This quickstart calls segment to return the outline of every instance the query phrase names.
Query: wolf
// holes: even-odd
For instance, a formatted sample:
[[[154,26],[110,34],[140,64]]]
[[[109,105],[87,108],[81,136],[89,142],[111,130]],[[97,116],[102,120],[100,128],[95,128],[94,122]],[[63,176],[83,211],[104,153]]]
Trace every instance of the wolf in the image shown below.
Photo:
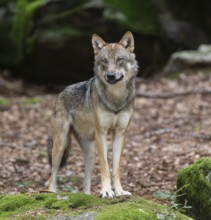
[[[55,192],[57,189],[57,184],[56,180],[59,167],[63,165],[68,157],[70,138],[73,133],[81,148],[83,153],[85,165],[84,191],[87,195],[91,193],[91,177],[95,161],[95,150],[98,153],[101,176],[101,186],[100,197],[106,197],[111,198],[118,196],[131,195],[131,193],[123,190],[120,180],[120,166],[121,158],[125,142],[125,132],[131,120],[134,107],[135,89],[135,80],[138,70],[138,64],[135,57],[134,50],[134,39],[131,32],[126,32],[122,38],[118,43],[106,43],[102,38],[95,34],[92,37],[92,46],[94,50],[94,77],[87,81],[74,84],[67,87],[60,93],[56,101],[52,114],[51,124],[52,140],[49,149],[49,157],[51,165],[51,175],[47,183],[49,191]],[[110,132],[113,136],[112,151],[112,174],[110,173],[107,155],[108,148],[107,143],[107,136]]]

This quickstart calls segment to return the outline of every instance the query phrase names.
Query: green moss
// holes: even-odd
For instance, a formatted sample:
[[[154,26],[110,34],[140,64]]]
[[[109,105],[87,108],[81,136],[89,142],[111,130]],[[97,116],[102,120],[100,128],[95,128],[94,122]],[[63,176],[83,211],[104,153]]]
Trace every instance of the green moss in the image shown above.
[[[97,220],[105,220],[109,219],[116,220],[148,220],[146,219],[156,220],[156,216],[143,211],[142,209],[138,210],[132,207],[133,206],[123,207],[118,207],[114,206],[107,210],[102,212],[97,218]]]
[[[184,195],[179,197],[178,198],[178,202],[184,204],[187,200],[187,204],[191,206],[192,207],[188,213],[191,216],[197,219],[204,220],[211,219],[211,164],[211,159],[209,158],[201,158],[192,165],[181,170],[180,171],[177,180],[177,187],[178,189],[184,186],[185,185],[189,184],[189,186],[184,188],[178,193]]]
[[[30,24],[32,21],[33,16],[37,9],[43,4],[43,0],[35,0],[32,2],[29,0],[18,0],[17,3],[17,12],[13,20],[13,31],[15,39],[17,50],[17,62],[18,62],[23,59],[23,58],[27,52],[30,52],[33,46],[34,40],[33,38],[28,36],[28,32],[29,30]]]
[[[22,212],[31,208],[31,204],[32,206],[34,203],[34,199],[29,197],[29,196],[22,194],[18,195],[12,196],[2,196],[0,199],[0,217],[6,217],[11,215],[12,214],[16,214],[20,212]]]
[[[110,205],[104,206],[97,217],[97,220],[105,220],[109,219],[116,220],[165,220],[169,219],[176,220],[192,220],[178,212],[174,212],[173,210],[169,211],[168,208],[154,202],[143,199],[139,197],[135,197],[133,198],[129,198],[124,201],[124,202],[120,199],[119,203],[114,204]],[[167,209],[167,213],[165,215],[161,213],[165,213]],[[157,217],[159,216],[163,217],[161,218]],[[165,217],[169,215],[169,218]]]
[[[29,1],[26,7],[26,12],[28,16],[29,16],[33,15],[36,10],[43,4],[43,0],[34,0],[33,2]]]
[[[10,105],[10,100],[4,97],[0,96],[0,106],[6,106]]]
[[[97,220],[111,219],[126,220],[139,220],[137,219],[146,220],[155,220],[158,213],[161,213],[166,207],[163,206],[150,201],[145,200],[139,197],[107,199],[102,199],[92,196],[86,195],[82,193],[48,193],[46,194],[30,194],[8,195],[4,195],[0,196],[0,219],[5,220],[9,219],[24,220],[34,219],[39,220],[50,218],[53,216],[72,216],[79,215],[83,210],[87,210],[84,212],[92,212],[97,213]],[[178,213],[175,213],[176,218],[173,220],[187,220],[190,219]],[[38,216],[35,214],[37,213],[41,214]]]
[[[37,97],[32,97],[28,98],[22,101],[21,103],[27,105],[31,105],[36,104],[41,102],[41,99]]]
[[[27,17],[25,7],[26,9],[27,0],[19,0],[17,3],[17,13],[15,17],[14,16],[13,26],[13,30],[16,44],[17,50],[17,62],[21,60],[23,58],[24,54],[24,49],[26,34],[27,21]]]
[[[18,217],[14,219],[18,220],[46,220],[46,217],[44,216],[32,217],[34,216],[23,216],[21,217],[20,218]]]
[[[69,208],[68,202],[64,200],[59,200],[61,201],[57,201],[53,203],[50,207],[50,208],[64,210],[70,209]]]
[[[122,16],[116,17],[115,18],[118,22],[118,20],[126,25],[130,29],[135,31],[142,32],[148,34],[158,35],[161,34],[161,28],[159,23],[158,22],[158,14],[153,2],[151,0],[147,1],[143,0],[124,0],[126,1],[118,0],[104,0],[104,2],[108,4],[111,8],[115,9],[114,13],[116,14],[119,10],[122,14]]]
[[[51,198],[47,198],[44,204],[46,208],[50,208],[49,209],[53,206],[53,204],[57,202],[57,200],[54,196],[53,198],[49,197]]]
[[[29,210],[32,211],[38,210],[37,209],[45,207],[45,204],[51,200],[52,201],[51,204],[55,203],[58,201],[55,194],[19,194],[15,195],[2,195],[0,198],[0,219],[8,219],[5,217],[12,216],[19,214],[24,214],[24,218],[22,216],[21,219],[23,219],[27,217],[28,216],[24,213]]]
[[[103,209],[97,217],[97,220],[105,220],[109,219],[116,220],[148,220],[148,219],[152,220],[156,220],[156,214],[154,213],[150,213],[142,208],[141,209],[141,205],[137,205],[136,203],[130,202],[125,204],[123,203],[121,203],[107,206],[104,210]]]
[[[47,196],[48,198],[47,194],[38,194],[36,195],[35,196],[35,200],[42,200],[40,201],[46,200]]]
[[[21,206],[21,208],[28,204],[31,204],[33,201],[29,198],[24,197],[26,196],[21,195],[17,197],[14,197],[12,201],[11,201],[10,197],[7,197],[7,196],[3,198],[1,198],[0,209],[1,212],[9,212],[14,211],[20,208]]]
[[[97,205],[103,204],[103,200],[99,198],[81,193],[74,193],[70,194],[69,198],[70,206],[74,208],[83,207],[91,207]]]

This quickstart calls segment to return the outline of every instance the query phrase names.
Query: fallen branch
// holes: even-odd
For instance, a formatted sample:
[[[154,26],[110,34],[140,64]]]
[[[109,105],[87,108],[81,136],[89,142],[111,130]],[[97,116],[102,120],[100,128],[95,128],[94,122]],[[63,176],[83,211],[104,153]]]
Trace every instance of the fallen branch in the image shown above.
[[[161,93],[156,93],[140,91],[137,91],[136,94],[137,97],[154,98],[163,98],[163,99],[167,98],[171,98],[180,96],[184,96],[196,94],[210,95],[211,93],[211,89],[198,89],[194,90],[190,90],[178,92],[170,93],[171,92]]]
[[[0,147],[6,147],[17,148],[21,148],[21,147],[12,143],[10,143],[0,142]]]
[[[204,134],[200,134],[188,133],[176,132],[175,135],[180,136],[188,137],[193,138],[204,140],[209,141],[211,140],[211,135]]]
[[[211,135],[203,134],[188,133],[184,132],[179,132],[166,128],[168,129],[160,129],[147,132],[142,135],[142,137],[143,139],[153,137],[151,136],[156,136],[168,133],[171,134],[175,135],[176,136],[180,136],[193,138],[205,140],[210,141],[211,139]]]
[[[172,131],[169,129],[157,129],[159,130],[148,131],[150,132],[145,132],[142,136],[143,140],[145,138],[149,138],[153,136],[161,135],[166,133],[170,133]]]

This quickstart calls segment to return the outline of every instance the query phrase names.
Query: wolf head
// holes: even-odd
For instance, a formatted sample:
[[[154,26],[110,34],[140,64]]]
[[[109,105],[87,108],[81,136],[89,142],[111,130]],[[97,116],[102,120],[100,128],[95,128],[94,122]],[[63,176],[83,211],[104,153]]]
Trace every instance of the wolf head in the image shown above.
[[[135,54],[133,53],[134,49],[134,40],[133,36],[131,32],[126,32],[122,39],[117,43],[106,43],[102,38],[95,34],[92,37],[92,44],[94,51],[95,57],[95,61],[94,70],[95,74],[100,80],[105,82],[109,84],[115,84],[123,80],[127,81],[128,80],[136,76],[138,69],[137,61],[135,59]]]

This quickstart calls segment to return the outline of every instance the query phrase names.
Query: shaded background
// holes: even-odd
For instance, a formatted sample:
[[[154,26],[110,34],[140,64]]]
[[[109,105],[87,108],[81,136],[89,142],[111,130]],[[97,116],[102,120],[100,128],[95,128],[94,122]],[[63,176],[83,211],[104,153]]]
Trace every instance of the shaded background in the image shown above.
[[[128,30],[132,31],[135,37],[137,58],[140,65],[140,73],[142,77],[149,77],[159,74],[166,62],[172,52],[187,49],[195,49],[201,44],[210,43],[211,35],[211,0],[123,0],[39,0],[1,0],[0,5],[0,69],[8,68],[16,76],[20,76],[29,81],[38,82],[47,84],[52,83],[62,83],[69,84],[77,81],[89,79],[93,74],[93,53],[91,45],[91,34],[96,33],[104,38],[107,42],[114,42],[119,40],[124,33]]]

